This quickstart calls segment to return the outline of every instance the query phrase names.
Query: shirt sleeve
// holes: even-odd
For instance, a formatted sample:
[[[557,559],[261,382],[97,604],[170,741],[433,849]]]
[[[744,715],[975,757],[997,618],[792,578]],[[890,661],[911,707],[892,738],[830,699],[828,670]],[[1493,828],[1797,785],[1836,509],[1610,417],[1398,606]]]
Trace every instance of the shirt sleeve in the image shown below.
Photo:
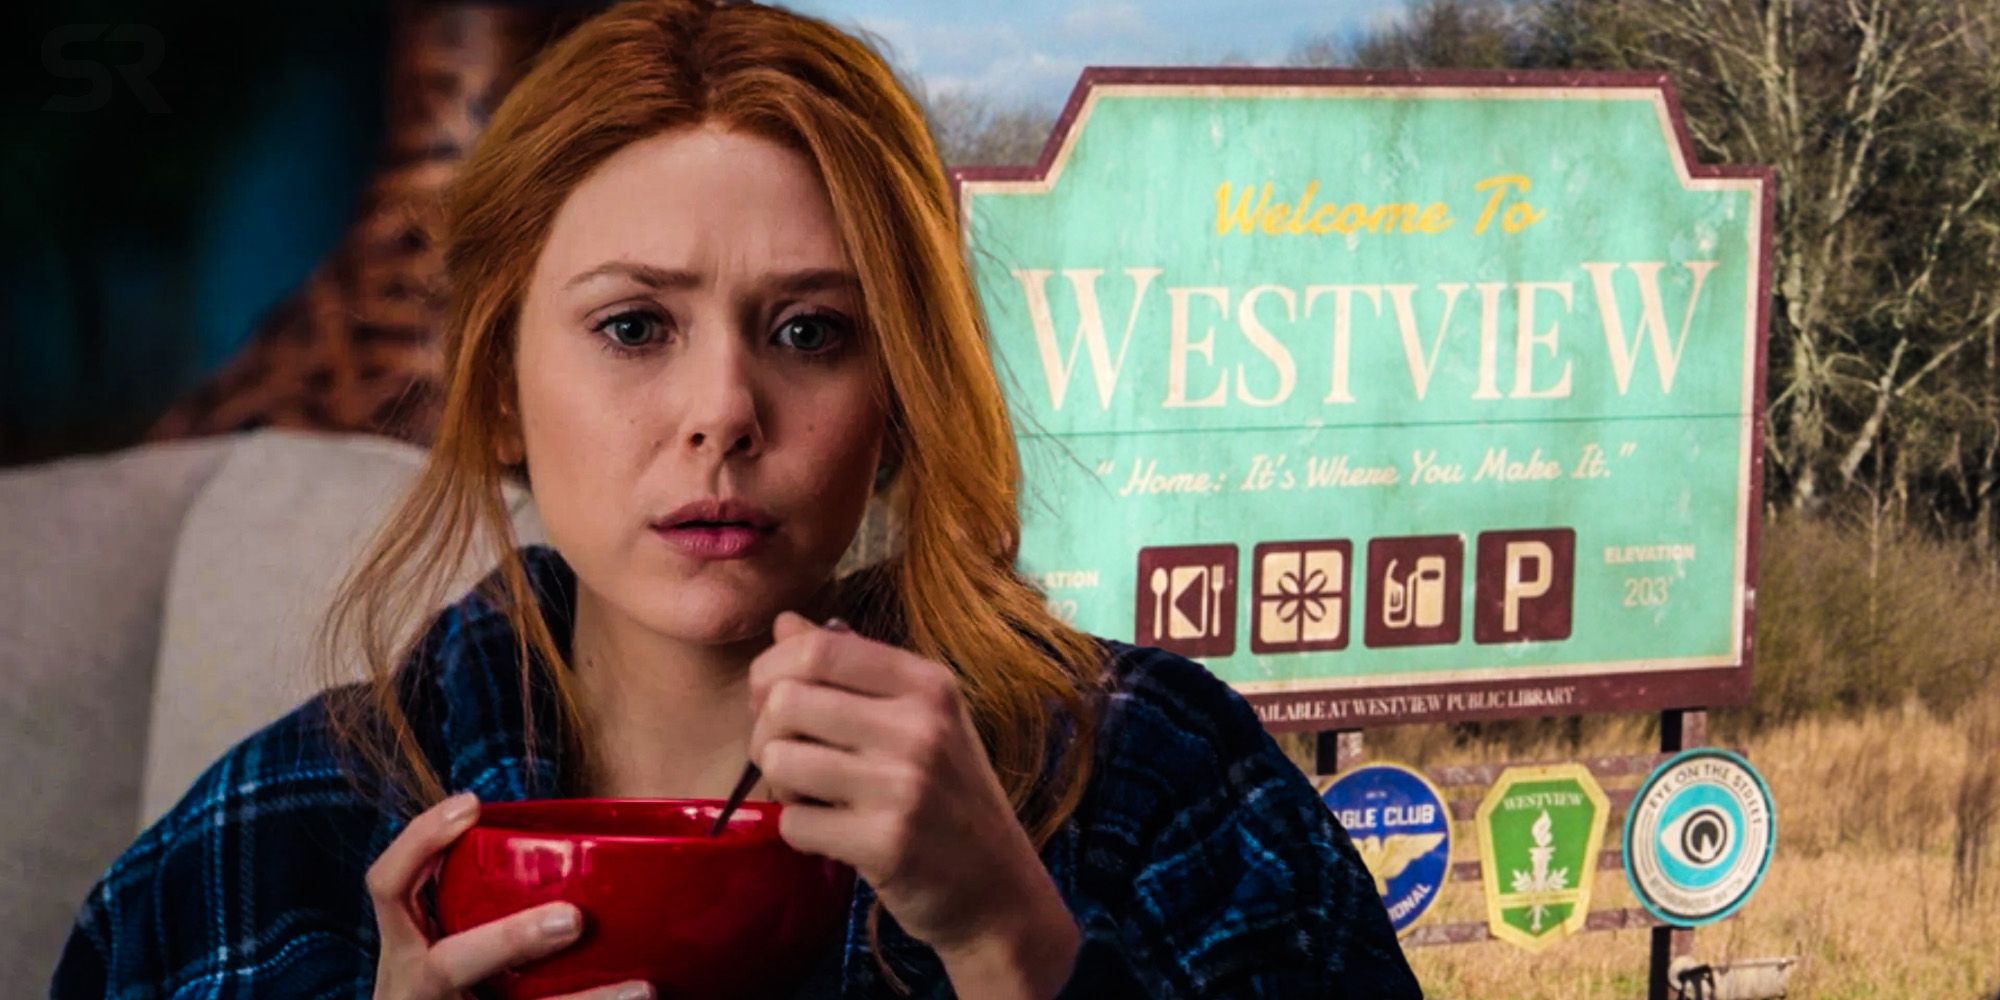
[[[85,897],[49,984],[49,996],[58,1000],[81,1000],[118,996],[136,998],[162,996],[169,977],[164,958],[166,928],[160,926],[153,907],[164,838],[159,827],[146,832],[107,868]],[[177,933],[186,933],[186,928],[172,928]]]
[[[372,992],[373,950],[363,943],[352,918],[302,904],[280,910],[267,906],[268,923],[252,925],[245,919],[252,908],[239,897],[214,898],[176,868],[188,850],[179,847],[157,864],[151,854],[153,842],[142,839],[101,878],[80,910],[48,986],[51,1000],[120,1000],[196,996],[231,1000],[263,996],[364,998]],[[206,873],[209,883],[232,882],[212,870]]]
[[[48,995],[54,1000],[71,1000],[75,998],[99,998],[109,995],[103,947],[94,932],[92,910],[87,906],[70,933],[57,965]]]
[[[251,737],[211,764],[177,804],[145,831],[102,874],[85,898],[48,986],[55,1000],[199,996],[221,1000],[268,996],[312,998],[366,996],[372,989],[375,934],[363,880],[364,858],[377,817],[347,786],[345,777],[312,752],[309,735],[294,715]]]
[[[1064,996],[1355,998],[1359,1000],[1398,1000],[1422,997],[1379,896],[1352,843],[1301,772],[1270,738],[1247,703],[1198,664],[1152,650],[1138,651],[1175,661],[1136,679],[1112,723],[1125,731],[1102,744],[1105,811],[1091,819],[1097,828],[1083,860],[1099,888],[1073,905],[1085,939]]]

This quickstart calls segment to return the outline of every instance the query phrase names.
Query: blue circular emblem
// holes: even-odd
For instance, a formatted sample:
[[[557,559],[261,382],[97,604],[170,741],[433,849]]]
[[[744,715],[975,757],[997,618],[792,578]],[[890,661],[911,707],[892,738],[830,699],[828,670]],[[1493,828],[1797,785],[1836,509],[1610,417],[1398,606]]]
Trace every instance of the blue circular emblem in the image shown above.
[[[1763,878],[1776,842],[1775,809],[1767,786],[1751,766],[1737,754],[1715,748],[1699,748],[1679,754],[1658,766],[1635,794],[1625,822],[1624,868],[1635,896],[1660,920],[1679,926],[1696,926],[1722,919],[1741,907]]]
[[[1420,773],[1399,765],[1374,762],[1342,773],[1323,793],[1324,801],[1347,832],[1372,875],[1398,934],[1415,924],[1433,906],[1448,876],[1450,853],[1450,815],[1442,795]]]

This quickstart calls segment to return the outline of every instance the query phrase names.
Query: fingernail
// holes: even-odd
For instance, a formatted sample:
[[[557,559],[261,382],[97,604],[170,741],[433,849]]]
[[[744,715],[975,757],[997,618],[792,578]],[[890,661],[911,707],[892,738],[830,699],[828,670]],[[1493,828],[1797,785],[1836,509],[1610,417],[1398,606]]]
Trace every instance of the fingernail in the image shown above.
[[[442,817],[446,825],[454,825],[468,818],[478,806],[479,800],[475,793],[468,791],[453,796],[447,800]]]
[[[650,1000],[654,995],[652,988],[648,983],[641,982],[624,985],[615,995],[614,1000]]]
[[[847,623],[841,617],[831,617],[826,620],[824,627],[830,630],[836,631],[847,632],[851,630]]]
[[[579,912],[571,907],[565,906],[547,914],[541,919],[540,928],[544,935],[553,938],[564,937],[576,932],[579,924]]]

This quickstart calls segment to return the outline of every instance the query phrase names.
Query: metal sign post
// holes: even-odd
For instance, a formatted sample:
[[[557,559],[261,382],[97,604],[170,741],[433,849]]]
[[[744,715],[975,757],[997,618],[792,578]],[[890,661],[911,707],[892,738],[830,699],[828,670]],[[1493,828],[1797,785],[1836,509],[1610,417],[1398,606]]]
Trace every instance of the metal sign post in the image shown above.
[[[1649,1000],[1670,1000],[1671,988],[1669,969],[1673,959],[1691,954],[1694,930],[1662,925],[1651,930],[1649,970]],[[1707,713],[1703,709],[1688,710],[1669,710],[1661,713],[1659,749],[1664,755],[1707,744]]]

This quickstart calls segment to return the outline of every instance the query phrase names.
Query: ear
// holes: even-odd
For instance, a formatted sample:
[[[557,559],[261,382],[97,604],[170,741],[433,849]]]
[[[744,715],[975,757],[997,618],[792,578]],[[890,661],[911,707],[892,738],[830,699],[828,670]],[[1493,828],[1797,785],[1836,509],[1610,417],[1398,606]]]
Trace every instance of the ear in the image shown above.
[[[513,467],[522,464],[525,459],[525,450],[517,432],[509,428],[503,428],[496,437],[495,446],[496,458],[502,466]]]
[[[518,416],[512,404],[503,400],[498,406],[498,418],[494,441],[495,456],[501,465],[508,467],[518,466],[525,461],[525,448]]]
[[[892,429],[884,433],[883,443],[873,486],[874,492],[879,493],[886,488],[900,469],[903,458],[898,436]]]

